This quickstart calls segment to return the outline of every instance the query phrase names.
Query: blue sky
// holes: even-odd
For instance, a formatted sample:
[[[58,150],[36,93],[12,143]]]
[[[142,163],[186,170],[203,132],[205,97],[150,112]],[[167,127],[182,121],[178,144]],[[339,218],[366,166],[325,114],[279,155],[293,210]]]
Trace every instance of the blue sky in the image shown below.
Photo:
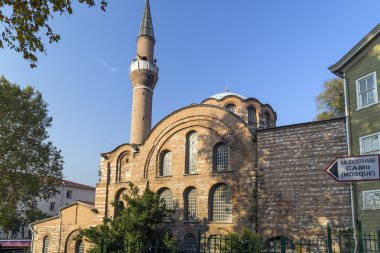
[[[333,76],[327,69],[349,50],[379,22],[380,1],[376,0],[322,0],[316,1],[294,0],[240,0],[232,1],[218,0],[150,0],[156,40],[155,56],[158,60],[160,75],[155,90],[153,102],[153,125],[174,110],[192,103],[197,103],[214,94],[223,91],[228,83],[230,91],[250,97],[255,97],[264,103],[270,103],[278,115],[278,126],[311,121],[316,114],[315,98],[321,91],[323,82]],[[99,9],[76,5],[72,16],[57,16],[50,24],[62,37],[61,43],[48,45],[47,56],[40,55],[37,69],[29,69],[29,63],[23,60],[21,55],[7,49],[0,50],[0,75],[4,75],[7,79],[23,86],[30,84],[41,91],[49,105],[50,114],[53,118],[53,126],[49,131],[53,142],[62,152],[65,162],[64,174],[67,179],[91,185],[97,183],[100,153],[109,151],[121,144],[129,141],[132,90],[129,78],[129,66],[136,53],[136,40],[144,7],[145,0],[110,0],[107,12],[103,13]]]

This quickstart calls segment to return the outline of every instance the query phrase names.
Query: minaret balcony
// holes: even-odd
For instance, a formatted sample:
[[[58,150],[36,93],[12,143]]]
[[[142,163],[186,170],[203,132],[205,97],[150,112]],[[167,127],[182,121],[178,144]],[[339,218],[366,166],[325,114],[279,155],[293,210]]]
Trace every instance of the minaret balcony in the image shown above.
[[[130,72],[132,72],[136,70],[148,70],[153,72],[156,74],[158,74],[158,68],[156,64],[152,62],[145,60],[133,60],[130,66]]]

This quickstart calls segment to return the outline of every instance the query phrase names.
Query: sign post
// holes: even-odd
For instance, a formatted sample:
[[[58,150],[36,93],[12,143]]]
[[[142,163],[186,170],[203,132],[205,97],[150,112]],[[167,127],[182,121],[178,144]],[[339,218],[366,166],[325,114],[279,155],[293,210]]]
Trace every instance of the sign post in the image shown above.
[[[339,182],[344,182],[367,181],[375,181],[380,180],[380,166],[379,159],[380,155],[365,155],[361,156],[357,156],[345,157],[336,158],[325,170],[329,175]]]

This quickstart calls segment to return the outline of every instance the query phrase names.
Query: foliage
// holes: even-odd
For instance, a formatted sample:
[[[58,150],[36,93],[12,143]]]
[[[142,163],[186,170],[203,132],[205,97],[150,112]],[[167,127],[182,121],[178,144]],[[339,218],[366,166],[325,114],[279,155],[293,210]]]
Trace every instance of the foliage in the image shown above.
[[[63,14],[67,16],[73,14],[73,2],[66,0],[28,0],[23,1],[17,0],[0,0],[0,22],[2,26],[0,41],[0,48],[3,48],[5,44],[11,49],[12,49],[23,54],[23,58],[31,62],[31,67],[35,67],[37,60],[36,52],[46,53],[46,49],[42,37],[45,35],[49,43],[58,42],[60,39],[60,35],[55,33],[48,22],[54,18],[53,14]],[[96,0],[78,0],[77,2],[82,4],[83,3],[90,7],[95,5]],[[104,12],[107,5],[107,0],[100,0],[100,6]]]
[[[261,253],[262,244],[260,236],[251,230],[247,228],[243,228],[238,232],[234,232],[230,233],[226,236],[226,240],[222,240],[222,245],[221,245],[223,252],[228,252],[233,251],[240,252]]]
[[[316,117],[316,120],[323,120],[341,117],[345,115],[344,89],[343,79],[335,78],[325,81],[323,85],[323,89],[322,93],[317,96],[316,101],[317,107],[320,112]]]
[[[118,209],[118,216],[111,219],[105,217],[103,224],[80,231],[79,238],[83,238],[95,245],[91,252],[99,252],[102,245],[110,252],[127,248],[127,244],[144,245],[153,245],[158,242],[162,244],[163,240],[162,235],[166,234],[162,223],[169,218],[176,211],[168,209],[163,201],[160,201],[158,194],[151,190],[148,181],[146,188],[140,196],[139,192],[139,188],[130,182],[126,194],[122,194],[125,205],[119,202],[112,202],[111,204]]]
[[[48,116],[47,105],[43,99],[41,93],[28,86],[22,89],[16,84],[12,84],[3,77],[0,77],[0,177],[0,197],[2,201],[0,203],[0,220],[10,214],[15,215],[16,209],[21,205],[27,206],[29,202],[37,197],[45,199],[48,198],[49,194],[57,192],[57,187],[62,183],[62,168],[63,162],[59,150],[48,140],[49,136],[46,129],[51,126],[52,118]]]

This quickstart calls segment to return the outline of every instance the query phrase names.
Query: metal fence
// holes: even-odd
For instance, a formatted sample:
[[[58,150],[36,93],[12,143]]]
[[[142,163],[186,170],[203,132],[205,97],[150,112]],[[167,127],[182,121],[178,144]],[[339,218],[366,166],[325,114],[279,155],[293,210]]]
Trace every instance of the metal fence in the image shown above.
[[[212,235],[208,236],[199,234],[193,244],[181,244],[170,247],[163,246],[157,243],[153,245],[145,245],[133,243],[125,244],[122,249],[113,250],[105,245],[100,253],[355,253],[355,242],[353,233],[349,231],[332,230],[328,225],[326,238],[321,237],[313,239],[300,239],[294,240],[290,238],[282,237],[278,237],[266,239],[259,236],[250,240],[240,240],[231,236]],[[376,233],[361,233],[359,227],[358,246],[358,253],[380,253],[380,230]]]

